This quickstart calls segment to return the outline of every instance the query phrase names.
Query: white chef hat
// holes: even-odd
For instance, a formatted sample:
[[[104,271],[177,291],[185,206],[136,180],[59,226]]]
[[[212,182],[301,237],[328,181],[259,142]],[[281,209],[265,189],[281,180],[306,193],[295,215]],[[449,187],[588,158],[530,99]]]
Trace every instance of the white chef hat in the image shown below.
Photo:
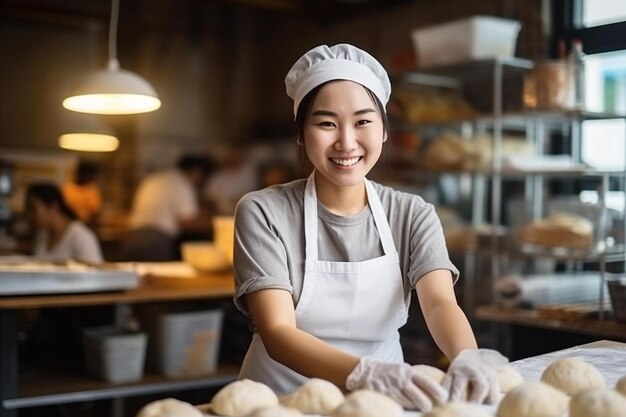
[[[292,67],[287,74],[285,81],[287,95],[294,100],[294,117],[303,98],[316,87],[331,80],[348,80],[356,82],[368,88],[380,101],[384,107],[388,102],[391,92],[391,84],[387,73],[381,64],[370,54],[350,44],[338,44],[333,46],[322,45],[314,48],[305,53]]]

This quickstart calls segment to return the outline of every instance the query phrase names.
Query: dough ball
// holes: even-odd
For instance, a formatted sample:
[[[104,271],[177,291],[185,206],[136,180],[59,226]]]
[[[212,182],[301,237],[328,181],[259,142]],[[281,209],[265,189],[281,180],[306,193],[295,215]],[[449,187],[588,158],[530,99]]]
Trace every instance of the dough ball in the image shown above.
[[[414,369],[420,373],[429,377],[439,384],[442,382],[446,374],[445,372],[438,368],[429,365],[423,364],[419,364],[417,365],[412,365],[413,369]]]
[[[357,390],[346,396],[344,402],[330,414],[330,417],[401,417],[403,414],[403,408],[391,398],[371,390]]]
[[[288,407],[292,407],[306,414],[317,414],[324,415],[329,414],[344,401],[344,396],[340,389],[332,383],[323,379],[311,378],[291,394],[280,398],[280,403]]]
[[[211,402],[211,408],[214,413],[222,416],[235,417],[242,417],[254,410],[263,407],[278,405],[278,399],[276,395],[269,387],[264,384],[247,379],[243,379],[229,384],[216,393]]]
[[[432,410],[424,414],[423,417],[490,417],[493,415],[478,405],[461,402],[456,403],[450,403],[436,407]]]
[[[147,404],[139,410],[136,417],[203,417],[203,415],[197,408],[190,404],[173,398],[169,398],[161,400],[154,401]]]
[[[254,410],[250,413],[245,416],[247,417],[304,417],[304,415],[299,411],[295,409],[286,407],[279,405],[275,405],[266,407],[258,408]]]
[[[615,391],[607,389],[593,389],[578,393],[571,399],[570,406],[570,417],[624,417],[626,414],[626,398]]]
[[[579,358],[564,358],[554,362],[543,371],[541,378],[542,382],[549,384],[571,396],[581,391],[596,388],[605,388],[606,384],[604,378],[594,366]]]
[[[626,375],[621,378],[620,378],[616,384],[615,389],[620,393],[626,396]]]
[[[500,388],[500,392],[505,394],[515,387],[523,383],[524,383],[524,379],[512,366],[507,365],[500,367],[497,371],[497,376]]]
[[[541,382],[526,382],[510,390],[504,397],[499,405],[496,413],[497,417],[562,417],[567,410],[569,398],[564,393],[549,385]]]

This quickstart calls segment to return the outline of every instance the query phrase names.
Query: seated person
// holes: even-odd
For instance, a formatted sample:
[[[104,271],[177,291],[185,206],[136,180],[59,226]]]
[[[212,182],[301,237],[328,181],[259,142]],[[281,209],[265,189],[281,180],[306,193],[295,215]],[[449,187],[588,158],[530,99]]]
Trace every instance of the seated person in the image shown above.
[[[74,260],[87,263],[103,263],[103,257],[99,243],[95,234],[82,221],[78,220],[73,211],[68,207],[58,186],[52,183],[31,183],[26,192],[26,208],[37,231],[34,239],[32,251],[35,258],[51,261],[61,261]]]

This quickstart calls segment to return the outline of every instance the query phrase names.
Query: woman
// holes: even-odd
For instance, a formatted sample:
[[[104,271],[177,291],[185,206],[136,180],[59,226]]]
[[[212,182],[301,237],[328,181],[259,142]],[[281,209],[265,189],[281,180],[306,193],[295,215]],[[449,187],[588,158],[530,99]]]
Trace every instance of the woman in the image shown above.
[[[393,397],[407,409],[430,410],[434,401],[458,400],[469,384],[471,401],[495,402],[498,392],[495,367],[485,356],[503,364],[506,360],[494,351],[479,350],[467,319],[457,304],[452,286],[459,273],[449,259],[441,227],[433,207],[417,196],[399,192],[367,180],[366,176],[378,160],[389,133],[385,107],[391,92],[389,79],[383,67],[367,53],[347,43],[330,47],[323,45],[309,51],[294,64],[285,80],[288,94],[294,101],[294,113],[299,136],[298,143],[315,168],[309,178],[271,187],[246,195],[237,206],[234,257],[237,286],[235,300],[237,307],[251,318],[255,332],[239,376],[264,382],[280,393],[292,391],[309,377],[323,378],[349,390],[372,389]],[[427,325],[437,344],[452,362],[442,387],[404,362],[397,329],[406,323],[411,289],[416,290]]]
[[[55,185],[50,183],[36,183],[29,186],[26,193],[26,206],[37,229],[33,247],[33,253],[36,258],[54,261],[66,261],[71,259],[83,262],[96,264],[103,262],[103,258],[98,240],[94,233],[84,224],[80,221],[66,203],[59,188]]]

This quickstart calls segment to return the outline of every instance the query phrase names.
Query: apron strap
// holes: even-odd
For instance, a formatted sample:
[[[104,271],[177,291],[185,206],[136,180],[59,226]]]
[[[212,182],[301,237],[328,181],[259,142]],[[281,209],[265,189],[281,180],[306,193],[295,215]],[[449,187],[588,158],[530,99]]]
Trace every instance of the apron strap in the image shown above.
[[[304,214],[305,236],[305,258],[306,262],[318,260],[318,227],[317,204],[317,195],[315,185],[315,169],[307,179],[304,196]],[[391,231],[379,197],[370,181],[364,178],[368,202],[381,242],[385,256],[386,255],[396,254],[396,250]]]
[[[377,228],[385,255],[395,254],[396,250],[389,224],[379,197],[370,181],[364,178],[367,192],[368,202],[373,215],[374,221]]]
[[[305,262],[318,261],[318,227],[317,204],[317,197],[315,185],[315,170],[313,170],[306,183],[304,198],[304,213],[305,235]]]

